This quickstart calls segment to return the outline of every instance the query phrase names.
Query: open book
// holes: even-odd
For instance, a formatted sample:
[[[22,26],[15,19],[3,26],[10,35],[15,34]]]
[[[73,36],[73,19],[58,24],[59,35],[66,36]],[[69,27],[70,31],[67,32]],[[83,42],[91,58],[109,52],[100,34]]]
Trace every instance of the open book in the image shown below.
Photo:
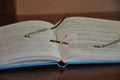
[[[31,21],[26,21],[12,24],[0,27],[0,69],[5,69],[23,67],[33,66],[48,65],[57,65],[60,67],[64,67],[68,64],[89,64],[110,63],[120,63],[120,22],[118,21],[100,19],[81,17],[69,17],[64,20],[56,29],[51,30],[50,28],[56,26],[51,23],[44,21],[40,21],[35,20]],[[60,64],[63,62],[65,64]]]

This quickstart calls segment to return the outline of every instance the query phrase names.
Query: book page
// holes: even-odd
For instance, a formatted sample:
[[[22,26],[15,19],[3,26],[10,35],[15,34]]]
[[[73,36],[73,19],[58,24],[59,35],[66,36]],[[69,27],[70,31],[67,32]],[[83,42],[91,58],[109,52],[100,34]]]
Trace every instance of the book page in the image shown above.
[[[56,43],[52,43],[48,40],[55,39],[54,33],[49,28],[54,26],[53,24],[43,21],[24,21],[26,22],[21,22],[5,26],[1,27],[0,28],[0,64],[3,64],[11,62],[15,62],[21,60],[29,60],[33,59],[34,60],[38,59],[47,60],[51,60],[55,61],[59,59],[60,57],[57,44]],[[30,37],[28,38],[24,36],[30,33],[34,33],[33,34],[30,34]],[[48,30],[42,31],[38,31],[42,29],[43,29],[45,28]],[[37,32],[35,33],[33,32]]]
[[[120,60],[120,41],[117,42],[113,44],[100,48],[94,47],[99,45],[99,46],[108,44],[112,42],[120,39],[120,22],[118,21],[107,20],[101,19],[88,18],[78,17],[70,17],[72,18],[67,18],[59,27],[56,31],[57,33],[58,39],[61,41],[69,43],[67,44],[69,45],[64,44],[60,44],[59,48],[60,48],[62,58],[67,61],[79,61],[99,60]]]

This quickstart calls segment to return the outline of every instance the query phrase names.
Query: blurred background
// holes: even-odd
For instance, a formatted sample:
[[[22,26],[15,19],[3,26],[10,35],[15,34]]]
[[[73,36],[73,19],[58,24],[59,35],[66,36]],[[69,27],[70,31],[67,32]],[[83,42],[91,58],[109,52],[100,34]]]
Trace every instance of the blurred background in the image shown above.
[[[72,17],[73,16],[84,16],[91,17],[102,18],[111,19],[120,20],[120,0],[0,0],[0,26],[16,22],[27,20],[31,20],[35,19],[39,20],[40,19],[49,21],[53,23],[56,23],[61,17],[67,13],[70,13]]]

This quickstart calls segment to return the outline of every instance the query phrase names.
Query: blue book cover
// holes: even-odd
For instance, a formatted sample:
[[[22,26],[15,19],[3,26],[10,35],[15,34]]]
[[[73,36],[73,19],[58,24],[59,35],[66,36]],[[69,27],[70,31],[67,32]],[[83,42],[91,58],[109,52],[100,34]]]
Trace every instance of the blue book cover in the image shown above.
[[[0,66],[0,70],[12,69],[21,68],[29,67],[40,66],[38,67],[43,66],[52,66],[53,65],[58,67],[59,68],[64,68],[68,66],[66,65],[74,65],[72,66],[77,65],[90,64],[120,64],[120,61],[113,60],[111,61],[95,61],[91,62],[87,61],[77,62],[69,62],[65,63],[55,62],[49,62],[37,63],[33,63],[29,64],[31,63],[27,64],[22,64],[14,65]]]

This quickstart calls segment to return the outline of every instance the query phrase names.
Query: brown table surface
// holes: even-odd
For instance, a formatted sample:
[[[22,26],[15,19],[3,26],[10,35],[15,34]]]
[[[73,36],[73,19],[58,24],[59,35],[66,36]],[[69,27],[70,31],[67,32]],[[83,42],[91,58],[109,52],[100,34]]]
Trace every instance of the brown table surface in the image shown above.
[[[4,70],[0,71],[0,80],[120,80],[120,64],[108,64],[110,65],[104,64],[105,65],[101,64],[103,65],[75,65],[67,66],[67,67],[63,69],[59,68],[56,66],[46,66],[38,67],[22,68],[18,69]]]
[[[75,65],[67,66],[67,67],[63,69],[59,68],[56,66],[47,66],[37,67],[23,68],[17,69],[5,70],[1,70],[0,73],[0,80],[120,80],[120,64],[102,64],[100,65]],[[1,17],[0,21],[1,21],[0,25],[3,25],[15,22],[26,20],[37,19],[41,19],[50,21],[54,23],[58,20],[62,18],[60,17],[64,15],[58,15],[60,16],[55,15],[47,16],[45,15],[41,16],[43,15],[37,16],[39,15],[31,16],[33,15],[29,15],[27,16],[0,16]],[[81,16],[85,16],[101,18],[112,19],[120,20],[120,11],[118,12],[111,12],[101,13],[79,14]],[[57,18],[57,19],[54,18],[58,17]]]

